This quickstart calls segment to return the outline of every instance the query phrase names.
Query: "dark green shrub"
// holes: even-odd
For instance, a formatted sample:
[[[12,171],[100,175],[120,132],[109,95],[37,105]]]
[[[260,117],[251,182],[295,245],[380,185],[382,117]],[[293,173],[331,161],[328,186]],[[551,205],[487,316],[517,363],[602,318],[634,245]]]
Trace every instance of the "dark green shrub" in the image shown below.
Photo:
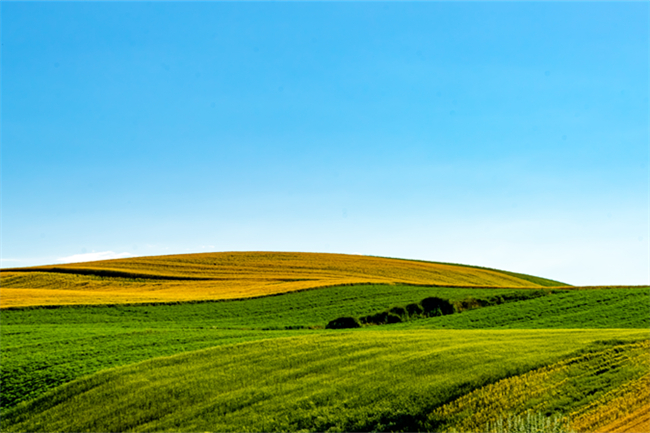
[[[405,308],[409,316],[418,316],[423,314],[424,312],[423,308],[418,304],[414,303],[410,304],[408,304]]]
[[[479,299],[472,298],[474,297],[469,297],[455,303],[456,312],[460,312],[474,309],[482,307],[487,306],[487,301]]]
[[[401,307],[392,307],[388,312],[391,314],[398,315],[396,316],[402,317],[406,317],[407,315],[405,308]]]
[[[487,298],[487,303],[488,301],[489,305],[499,305],[503,303],[504,303],[504,298],[500,295],[495,295],[497,296],[492,296]]]
[[[367,323],[375,324],[379,325],[384,323],[385,325],[388,314],[387,312],[380,312],[382,313],[377,313],[373,315],[367,316]]]
[[[424,311],[425,315],[429,316],[446,315],[454,313],[454,307],[448,300],[436,297],[429,297],[421,300],[421,305]]]
[[[360,323],[356,318],[352,317],[341,317],[331,321],[326,325],[326,329],[338,329],[353,328],[357,328],[361,327]]]
[[[386,317],[386,319],[385,323],[387,324],[398,323],[402,322],[402,318],[401,317],[397,315],[392,313],[388,313]]]

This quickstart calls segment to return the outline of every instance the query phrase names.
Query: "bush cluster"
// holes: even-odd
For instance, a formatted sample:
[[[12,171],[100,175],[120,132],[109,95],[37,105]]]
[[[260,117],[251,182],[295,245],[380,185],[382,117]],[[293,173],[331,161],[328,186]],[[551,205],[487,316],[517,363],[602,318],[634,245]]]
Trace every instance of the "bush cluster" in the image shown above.
[[[392,307],[384,311],[358,318],[350,317],[340,317],[329,322],[326,326],[327,329],[357,328],[363,325],[378,325],[398,323],[417,318],[428,317],[433,317],[455,313],[454,307],[448,300],[436,297],[428,297],[417,303],[408,304],[405,307],[399,306]]]
[[[326,329],[338,329],[353,328],[357,328],[361,327],[359,320],[353,317],[341,317],[331,321],[326,325]]]
[[[326,325],[327,329],[357,328],[366,325],[380,325],[398,323],[418,318],[433,317],[448,315],[464,311],[516,301],[535,298],[549,293],[542,290],[531,291],[527,290],[516,293],[479,298],[469,297],[459,301],[453,301],[437,297],[428,297],[417,303],[411,303],[404,307],[396,306],[380,312],[358,318],[350,317],[342,317],[332,320]]]

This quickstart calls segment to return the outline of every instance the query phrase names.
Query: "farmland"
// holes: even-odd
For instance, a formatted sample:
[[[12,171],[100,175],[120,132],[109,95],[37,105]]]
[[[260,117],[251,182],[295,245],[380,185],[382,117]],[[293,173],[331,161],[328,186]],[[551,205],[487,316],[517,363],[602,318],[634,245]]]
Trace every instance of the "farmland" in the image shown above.
[[[367,283],[401,283],[426,285],[534,287],[558,286],[563,284],[551,280],[503,271],[466,266],[375,257],[309,253],[253,253],[235,252],[148,257],[8,270],[3,272],[3,294],[0,304],[2,308],[41,305],[60,305],[171,302],[249,298],[322,287]]]
[[[219,254],[130,259],[2,272],[1,335],[2,431],[288,431],[303,430],[482,431],[487,423],[509,415],[530,413],[566,416],[575,431],[622,428],[644,421],[634,414],[649,404],[648,395],[638,392],[647,383],[649,367],[650,287],[612,287],[578,288],[536,277],[472,267],[359,256],[336,256],[320,262],[321,255],[280,254],[252,253],[229,254]],[[358,329],[327,330],[328,323],[339,317],[362,317],[421,303],[434,297],[455,306],[454,314],[403,315],[396,324],[367,324]],[[279,275],[300,278],[301,288],[274,292],[262,283],[234,300],[234,291],[212,298],[196,285],[256,278],[268,282]],[[4,303],[5,290],[43,290],[51,296]],[[167,303],[147,293],[173,289],[184,293]],[[86,297],[58,298],[60,292],[86,293]],[[348,281],[343,285],[323,284],[337,279]],[[205,263],[217,259],[214,269]]]
[[[302,429],[356,431],[418,428],[422,414],[472,388],[554,362],[594,341],[613,337],[632,340],[644,338],[647,334],[641,330],[615,331],[457,331],[425,331],[340,333],[277,339],[217,348],[139,363],[133,366],[97,374],[62,387],[29,404],[18,407],[8,418],[19,430],[40,431],[48,429],[86,431],[169,430],[214,431],[293,431]]]

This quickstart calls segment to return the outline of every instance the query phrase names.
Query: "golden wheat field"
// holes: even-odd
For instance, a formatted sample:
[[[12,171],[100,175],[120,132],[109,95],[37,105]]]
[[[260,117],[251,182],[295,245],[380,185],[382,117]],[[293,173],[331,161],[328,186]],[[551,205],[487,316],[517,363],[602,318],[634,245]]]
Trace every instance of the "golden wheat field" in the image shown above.
[[[225,252],[144,257],[6,270],[1,273],[2,289],[0,293],[0,308],[51,305],[169,302],[247,298],[329,286],[368,283],[399,283],[428,285],[529,288],[562,284],[549,280],[496,270],[457,265],[356,255],[316,253]]]

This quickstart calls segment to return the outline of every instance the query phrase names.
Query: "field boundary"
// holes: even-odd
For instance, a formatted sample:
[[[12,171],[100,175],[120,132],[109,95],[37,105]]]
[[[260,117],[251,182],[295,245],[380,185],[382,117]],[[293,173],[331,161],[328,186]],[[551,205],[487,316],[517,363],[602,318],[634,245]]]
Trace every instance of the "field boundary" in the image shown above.
[[[549,291],[559,289],[556,287],[542,287],[532,286],[528,287],[514,286],[510,287],[504,286],[483,286],[461,285],[434,285],[424,284],[395,282],[391,283],[364,282],[356,283],[348,283],[327,285],[293,290],[285,292],[236,298],[214,299],[201,299],[177,301],[141,302],[119,303],[89,304],[55,304],[41,305],[0,307],[1,311],[41,309],[79,308],[94,307],[123,307],[146,306],[171,305],[212,303],[216,303],[257,299],[287,295],[316,290],[343,287],[374,285],[423,287],[438,288],[481,289],[532,290],[544,290]],[[560,290],[565,289],[577,289],[572,286],[565,288],[559,288]],[[0,288],[0,302],[2,297]]]

